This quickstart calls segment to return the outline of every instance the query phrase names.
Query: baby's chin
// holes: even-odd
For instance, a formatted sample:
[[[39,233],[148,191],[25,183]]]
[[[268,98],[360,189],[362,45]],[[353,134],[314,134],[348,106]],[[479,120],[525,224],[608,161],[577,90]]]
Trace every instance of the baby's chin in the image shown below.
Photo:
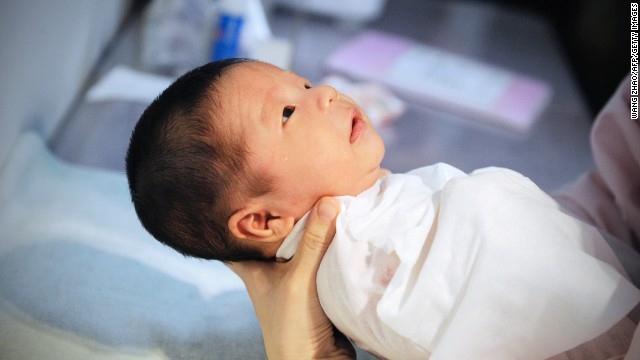
[[[373,186],[380,178],[387,175],[389,171],[378,166],[377,167],[370,169],[359,181],[354,183],[349,189],[348,191],[344,191],[330,196],[356,196],[367,190]]]
[[[391,173],[387,170],[382,168],[378,165],[370,170],[366,177],[363,180],[359,188],[355,192],[354,196],[359,194],[363,192],[373,186],[377,181],[379,179]]]

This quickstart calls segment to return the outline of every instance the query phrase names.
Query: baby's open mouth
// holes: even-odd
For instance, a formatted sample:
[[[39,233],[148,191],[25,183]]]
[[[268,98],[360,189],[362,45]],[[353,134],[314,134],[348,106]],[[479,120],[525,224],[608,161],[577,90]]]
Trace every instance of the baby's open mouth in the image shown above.
[[[355,142],[363,131],[365,127],[365,124],[362,118],[360,111],[356,109],[354,109],[352,119],[351,128],[351,132],[349,140],[351,144],[352,143]]]

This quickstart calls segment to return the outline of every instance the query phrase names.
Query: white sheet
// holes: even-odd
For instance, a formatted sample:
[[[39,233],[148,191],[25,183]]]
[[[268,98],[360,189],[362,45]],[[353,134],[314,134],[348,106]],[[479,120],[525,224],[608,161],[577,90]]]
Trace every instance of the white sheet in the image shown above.
[[[562,213],[555,202],[526,178],[512,171],[492,168],[474,172],[469,176],[447,165],[441,164],[416,170],[408,175],[390,175],[357,197],[341,197],[342,211],[338,218],[336,236],[322,262],[318,275],[318,292],[326,313],[338,328],[362,347],[385,358],[481,359],[543,359],[572,348],[597,336],[615,324],[640,301],[640,292],[619,273],[622,268],[610,249],[595,229]],[[304,225],[299,224],[279,253],[279,257],[289,257]]]
[[[140,225],[131,203],[126,180],[124,174],[70,164],[59,160],[50,153],[38,135],[27,133],[20,137],[8,160],[0,169],[0,255],[18,246],[62,240],[80,243],[128,258],[133,259],[183,282],[196,286],[205,300],[226,291],[244,290],[244,283],[222,263],[185,257],[156,241]]]

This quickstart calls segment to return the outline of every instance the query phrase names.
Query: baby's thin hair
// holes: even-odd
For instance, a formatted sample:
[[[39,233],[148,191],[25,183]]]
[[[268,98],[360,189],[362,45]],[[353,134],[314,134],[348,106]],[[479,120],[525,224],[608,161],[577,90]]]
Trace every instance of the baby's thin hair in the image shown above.
[[[149,105],[141,116],[132,133],[126,159],[126,170],[133,203],[137,214],[144,228],[158,240],[187,256],[226,261],[235,261],[264,258],[258,250],[243,246],[229,231],[227,221],[233,211],[232,204],[240,195],[258,196],[272,191],[271,181],[248,168],[247,161],[248,151],[242,134],[232,134],[226,124],[234,119],[224,119],[225,114],[220,108],[221,82],[226,72],[233,67],[252,60],[235,58],[210,63],[192,70],[180,77]]]

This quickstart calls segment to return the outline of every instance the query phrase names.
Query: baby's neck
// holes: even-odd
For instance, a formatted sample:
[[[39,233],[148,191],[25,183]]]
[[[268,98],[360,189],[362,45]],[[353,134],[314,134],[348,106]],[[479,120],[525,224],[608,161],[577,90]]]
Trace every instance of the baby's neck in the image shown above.
[[[306,220],[312,208],[310,208],[301,218],[296,220],[296,224],[292,230],[283,241],[278,242],[276,250],[270,249],[269,250],[274,252],[269,252],[270,255],[273,254],[271,257],[276,258],[276,261],[284,261],[288,260],[295,250],[304,232],[306,224]],[[389,170],[381,168],[378,171],[378,180],[392,173]],[[286,238],[287,241],[287,243],[281,250],[281,247]],[[277,254],[279,249],[282,254]],[[287,238],[292,237],[296,239],[287,239]],[[283,256],[285,257],[278,258],[279,255]],[[374,185],[372,183],[369,187]],[[317,198],[316,202],[319,200]]]

